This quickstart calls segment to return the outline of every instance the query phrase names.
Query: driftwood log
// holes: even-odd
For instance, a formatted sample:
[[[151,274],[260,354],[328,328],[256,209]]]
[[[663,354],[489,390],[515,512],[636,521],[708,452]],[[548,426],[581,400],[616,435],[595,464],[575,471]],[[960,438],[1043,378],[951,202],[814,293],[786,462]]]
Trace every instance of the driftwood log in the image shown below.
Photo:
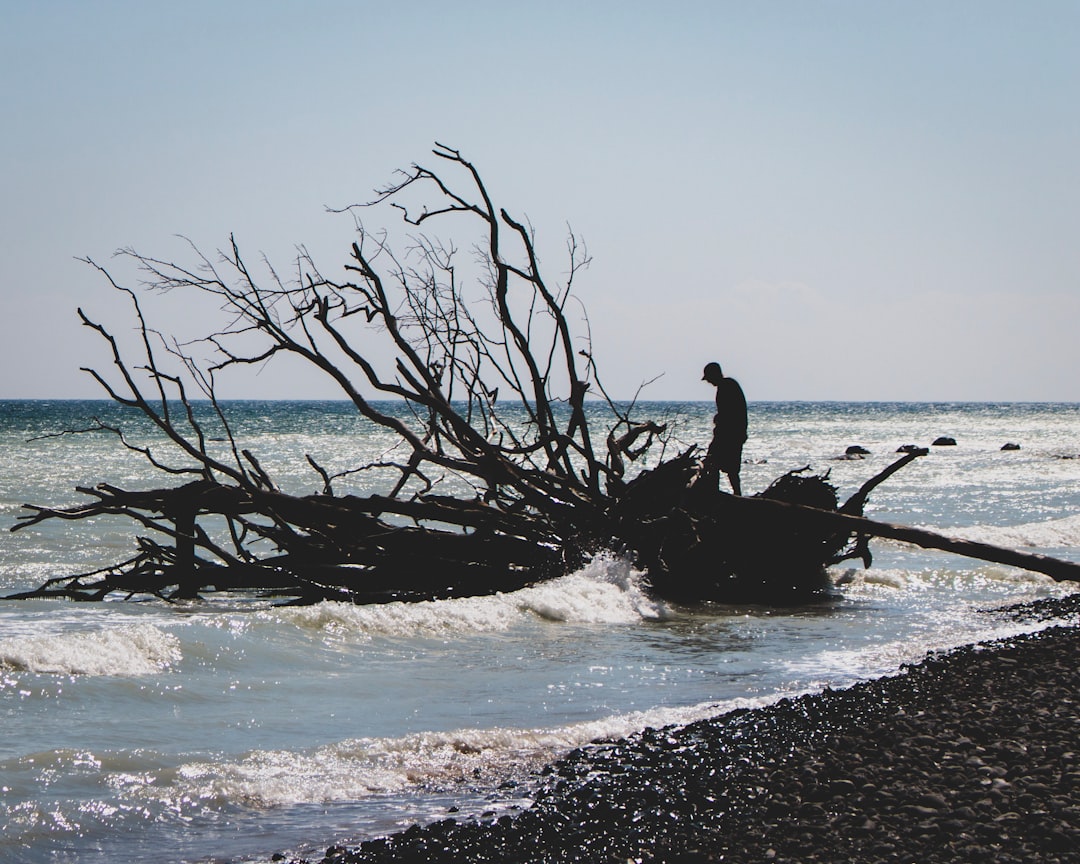
[[[171,548],[142,537],[137,557],[101,571],[51,579],[37,589],[12,595],[8,599],[43,597],[98,600],[115,593],[187,600],[207,591],[254,591],[306,604],[328,599],[360,603],[435,599],[509,591],[568,572],[600,548],[625,550],[647,569],[653,593],[675,601],[765,602],[783,606],[819,598],[829,590],[825,567],[856,556],[870,565],[869,537],[886,538],[1042,573],[1055,579],[1080,581],[1080,565],[1043,556],[950,538],[930,531],[867,519],[860,514],[870,488],[927,451],[908,454],[869,481],[841,507],[836,506],[835,489],[821,477],[787,474],[758,496],[744,497],[694,490],[692,482],[699,464],[686,455],[638,476],[601,516],[591,513],[588,524],[571,536],[516,529],[523,523],[507,522],[480,504],[452,499],[410,505],[380,496],[291,496],[273,491],[248,492],[240,488],[201,481],[151,492],[130,492],[105,484],[81,491],[96,500],[79,507],[56,509],[32,506],[17,529],[48,519],[79,519],[121,513],[173,540]],[[228,519],[275,544],[276,553],[260,558],[211,560],[196,549],[217,549],[197,521],[208,516]],[[470,530],[392,524],[381,517],[387,513],[431,512],[433,504],[442,518]]]
[[[862,510],[873,487],[926,451],[909,454],[869,481],[842,506],[826,478],[790,472],[756,497],[736,497],[703,487],[695,447],[681,445],[663,418],[638,417],[637,401],[613,401],[600,380],[585,317],[575,333],[573,284],[589,260],[584,245],[571,235],[563,283],[551,284],[542,273],[535,231],[497,206],[476,169],[456,151],[438,144],[433,155],[451,177],[415,164],[366,204],[344,208],[356,219],[357,237],[341,274],[326,276],[302,248],[288,280],[267,264],[262,277],[246,261],[235,238],[213,259],[193,249],[194,262],[182,264],[122,249],[118,256],[135,269],[140,291],[126,287],[106,268],[86,259],[132,306],[138,338],[133,349],[80,309],[80,320],[103,339],[111,355],[112,373],[84,370],[143,426],[140,433],[100,422],[77,432],[110,434],[170,480],[160,488],[138,492],[106,483],[77,490],[91,500],[68,508],[28,504],[14,531],[48,521],[122,516],[136,531],[134,556],[98,571],[54,578],[18,596],[100,600],[115,593],[188,600],[209,591],[255,591],[295,602],[412,600],[506,591],[570,571],[604,548],[629,553],[646,571],[656,594],[678,600],[801,602],[826,590],[825,567],[854,556],[869,564],[868,537],[886,537],[1077,580],[1080,567],[865,519]],[[386,460],[331,473],[309,454],[318,494],[287,495],[235,433],[217,386],[220,376],[283,356],[304,362],[332,381],[365,421],[392,433],[400,445]],[[193,343],[164,335],[147,324],[142,298],[147,290],[212,303],[222,327]],[[392,207],[412,232],[396,248],[389,231],[366,232],[358,216],[375,207]],[[350,475],[362,469],[384,479],[379,494],[338,494]],[[466,231],[464,242],[439,240],[424,231],[436,222]]]

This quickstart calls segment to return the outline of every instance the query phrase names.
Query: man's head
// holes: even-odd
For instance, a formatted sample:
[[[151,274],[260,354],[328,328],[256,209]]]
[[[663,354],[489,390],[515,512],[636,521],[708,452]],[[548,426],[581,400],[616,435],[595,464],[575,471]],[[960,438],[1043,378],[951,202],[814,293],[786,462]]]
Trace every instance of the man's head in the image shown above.
[[[704,368],[703,376],[702,380],[706,381],[716,386],[724,377],[720,365],[715,362],[709,362]]]

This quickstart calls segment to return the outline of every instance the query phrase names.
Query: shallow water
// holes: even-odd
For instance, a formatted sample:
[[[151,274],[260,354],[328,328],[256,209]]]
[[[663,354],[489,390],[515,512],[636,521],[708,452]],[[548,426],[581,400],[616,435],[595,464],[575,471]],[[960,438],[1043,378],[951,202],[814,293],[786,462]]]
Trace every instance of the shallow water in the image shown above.
[[[877,541],[871,570],[837,569],[837,599],[802,610],[709,606],[687,609],[655,602],[642,590],[642,574],[614,556],[602,556],[576,574],[512,594],[407,605],[278,608],[239,599],[171,606],[150,602],[79,604],[56,601],[0,602],[0,861],[262,860],[276,851],[299,853],[393,829],[412,820],[523,805],[528,799],[530,769],[592,740],[889,673],[930,650],[1015,632],[1021,627],[982,610],[1076,588],[1007,568]],[[1080,458],[1080,405],[874,405],[786,403],[752,405],[743,488],[754,493],[785,471],[807,466],[830,475],[844,498],[896,458],[896,447],[952,435],[958,447],[936,448],[874,490],[867,515],[1080,561]],[[60,504],[79,500],[73,487],[108,480],[122,486],[161,484],[160,478],[104,434],[28,439],[47,431],[88,426],[92,417],[114,418],[107,403],[0,402],[0,528],[14,524],[21,502]],[[315,491],[320,485],[302,457],[336,469],[381,454],[392,442],[360,423],[339,403],[240,403],[232,406],[244,438],[267,468],[292,491]],[[91,569],[129,556],[133,542],[123,522],[57,523],[5,535],[0,543],[0,592],[29,587],[52,575]],[[663,404],[648,407],[673,423],[682,444],[709,440],[709,405]],[[851,443],[871,450],[866,460],[836,460]],[[1007,440],[1021,444],[1019,452],[1000,451]]]

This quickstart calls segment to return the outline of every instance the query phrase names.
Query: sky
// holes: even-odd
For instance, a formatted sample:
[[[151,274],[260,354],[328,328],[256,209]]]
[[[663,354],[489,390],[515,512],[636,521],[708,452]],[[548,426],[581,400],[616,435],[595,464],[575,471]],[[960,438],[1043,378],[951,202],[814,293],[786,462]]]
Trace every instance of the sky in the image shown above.
[[[686,2],[330,0],[155,3],[0,0],[0,398],[84,398],[104,395],[80,366],[110,367],[107,345],[78,322],[77,307],[118,332],[131,332],[130,310],[82,256],[107,264],[118,247],[183,259],[183,236],[210,253],[235,236],[244,249],[285,266],[304,243],[326,269],[345,261],[354,228],[349,217],[326,210],[365,200],[399,168],[428,162],[435,141],[451,145],[477,166],[498,203],[533,225],[544,248],[562,250],[568,229],[584,240],[593,263],[574,282],[589,317],[595,355],[611,395],[660,399],[710,399],[700,368],[715,359],[753,400],[1080,401],[1080,2],[790,0]],[[223,395],[250,398],[339,398],[334,386],[285,365],[228,380]],[[169,332],[208,331],[221,324],[195,304],[147,298],[152,324]],[[543,260],[555,276],[565,269],[557,253]]]

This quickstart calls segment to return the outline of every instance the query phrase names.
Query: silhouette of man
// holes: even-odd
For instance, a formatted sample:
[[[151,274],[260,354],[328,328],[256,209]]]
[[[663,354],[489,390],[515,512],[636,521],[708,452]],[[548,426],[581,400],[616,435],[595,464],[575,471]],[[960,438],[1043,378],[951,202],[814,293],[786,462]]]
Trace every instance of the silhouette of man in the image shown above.
[[[703,379],[716,387],[714,427],[713,437],[705,458],[702,475],[709,483],[708,488],[715,488],[720,470],[726,474],[736,495],[741,495],[740,474],[743,444],[747,439],[747,406],[742,388],[735,379],[724,376],[719,363],[711,362],[704,367]]]

